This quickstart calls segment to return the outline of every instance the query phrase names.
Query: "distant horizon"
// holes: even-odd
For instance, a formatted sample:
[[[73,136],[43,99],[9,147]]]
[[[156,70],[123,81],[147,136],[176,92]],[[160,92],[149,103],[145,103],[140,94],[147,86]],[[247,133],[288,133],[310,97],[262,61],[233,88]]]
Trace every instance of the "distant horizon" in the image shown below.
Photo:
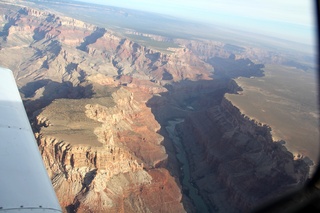
[[[228,28],[240,29],[244,31],[253,32],[268,36],[314,46],[316,45],[316,35],[315,12],[313,6],[313,1],[309,0],[298,0],[294,1],[286,0],[279,2],[275,0],[263,0],[258,2],[254,0],[239,1],[231,0],[220,1],[218,0],[199,0],[196,2],[189,0],[176,0],[172,1],[166,0],[159,1],[135,0],[128,1],[124,0],[111,0],[107,2],[100,0],[77,0],[83,2],[130,9],[167,15],[178,18],[182,18],[187,20],[201,22],[205,24],[216,24],[224,26]]]

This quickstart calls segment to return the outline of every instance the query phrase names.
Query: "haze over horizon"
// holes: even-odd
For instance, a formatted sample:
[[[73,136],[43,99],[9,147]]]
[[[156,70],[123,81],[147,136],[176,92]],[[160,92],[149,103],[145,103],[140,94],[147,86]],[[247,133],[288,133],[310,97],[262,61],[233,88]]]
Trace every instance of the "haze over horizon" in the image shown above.
[[[313,2],[309,0],[297,0],[293,1],[287,0],[282,1],[270,0],[263,0],[259,1],[247,0],[241,2],[233,0],[222,1],[216,0],[201,0],[197,1],[185,0],[178,0],[172,1],[166,0],[158,1],[136,0],[131,1],[123,0],[109,0],[111,1],[95,0],[91,1],[87,0],[79,0],[85,2],[113,6],[144,11],[153,12],[185,19],[192,21],[197,21],[209,24],[214,24],[221,25],[232,28],[237,28],[246,31],[253,32],[296,42],[315,46],[316,35],[315,14]]]

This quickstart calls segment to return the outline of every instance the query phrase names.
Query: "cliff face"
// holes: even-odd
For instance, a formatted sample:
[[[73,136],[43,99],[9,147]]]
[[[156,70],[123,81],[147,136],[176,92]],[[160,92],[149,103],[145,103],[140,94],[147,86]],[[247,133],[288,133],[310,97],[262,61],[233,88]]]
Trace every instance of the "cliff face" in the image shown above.
[[[274,198],[286,192],[294,186],[299,187],[306,181],[309,168],[307,164],[302,160],[294,160],[292,153],[288,152],[284,146],[279,142],[273,142],[271,135],[269,126],[259,124],[242,115],[239,110],[232,105],[229,101],[223,98],[221,104],[213,106],[205,110],[189,114],[184,122],[179,126],[178,131],[186,148],[190,161],[192,173],[192,179],[199,188],[202,196],[212,209],[220,209],[220,211],[248,211],[266,201]]]
[[[48,171],[52,179],[52,182],[61,205],[65,211],[72,212],[167,212],[173,210],[176,212],[184,212],[183,207],[180,202],[181,198],[180,190],[176,183],[167,170],[159,168],[145,171],[142,164],[137,163],[136,157],[127,151],[116,146],[105,146],[100,148],[81,145],[71,145],[66,142],[60,142],[56,139],[42,136],[38,137],[39,147]],[[154,202],[159,200],[163,202]]]
[[[62,207],[69,211],[88,212],[164,212],[172,211],[179,212],[185,211],[181,203],[182,196],[174,179],[165,168],[157,168],[157,165],[165,162],[167,158],[164,148],[160,143],[163,138],[155,132],[161,127],[153,118],[150,109],[145,106],[143,100],[148,94],[135,97],[132,92],[121,87],[112,93],[111,97],[95,97],[85,100],[73,100],[67,99],[55,101],[44,109],[36,118],[36,127],[38,131],[36,135],[41,153]],[[69,115],[63,107],[72,106],[73,115]],[[88,138],[91,131],[95,137]],[[89,118],[88,122],[84,117]],[[70,138],[73,134],[77,135]],[[161,200],[161,202],[154,201]]]
[[[181,39],[177,39],[177,42],[185,46],[192,51],[202,59],[206,61],[209,59],[216,57],[227,58],[232,54],[235,56],[235,59],[244,59],[249,58],[254,61],[257,61],[261,63],[277,63],[281,64],[286,62],[287,60],[286,56],[280,53],[275,52],[255,47],[243,46],[239,46],[228,44],[222,42],[205,40],[201,42],[197,41],[192,41]]]
[[[181,82],[168,87],[168,91],[150,99],[148,103],[159,122],[165,127],[167,122],[177,118],[185,120],[176,126],[176,135],[180,138],[187,155],[188,163],[190,170],[190,180],[197,188],[209,211],[232,212],[247,212],[267,201],[302,186],[308,178],[309,167],[306,159],[294,159],[293,154],[287,151],[282,142],[273,141],[269,126],[257,123],[244,115],[228,101],[223,96],[227,91],[235,93],[241,88],[233,81],[225,79],[218,79],[209,81]],[[168,142],[164,144],[169,152],[169,165],[175,164],[173,159],[178,151]],[[162,134],[166,135],[166,131],[162,129]]]

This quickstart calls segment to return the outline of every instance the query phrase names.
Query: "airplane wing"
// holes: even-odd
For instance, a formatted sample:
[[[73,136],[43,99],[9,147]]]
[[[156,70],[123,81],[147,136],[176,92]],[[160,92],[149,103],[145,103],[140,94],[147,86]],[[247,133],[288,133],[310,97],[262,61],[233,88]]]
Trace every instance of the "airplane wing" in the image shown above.
[[[5,212],[31,212],[35,213],[40,212],[45,213],[49,212],[51,213],[62,212],[60,206],[45,168],[29,122],[14,78],[11,70],[0,67],[0,213]]]

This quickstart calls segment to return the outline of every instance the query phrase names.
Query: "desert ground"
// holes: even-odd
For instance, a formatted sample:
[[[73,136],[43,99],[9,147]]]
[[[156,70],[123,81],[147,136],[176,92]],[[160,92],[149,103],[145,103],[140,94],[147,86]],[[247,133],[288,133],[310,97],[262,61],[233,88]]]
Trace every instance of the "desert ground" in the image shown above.
[[[231,94],[227,94],[227,98],[240,109],[242,113],[262,123],[271,125],[273,137],[278,140],[284,140],[287,142],[286,147],[295,154],[301,154],[310,157],[313,161],[317,161],[319,154],[319,143],[318,104],[316,75],[310,72],[306,72],[295,68],[278,65],[266,65],[265,70],[265,76],[261,78],[239,78],[235,81],[244,89],[239,95]]]

